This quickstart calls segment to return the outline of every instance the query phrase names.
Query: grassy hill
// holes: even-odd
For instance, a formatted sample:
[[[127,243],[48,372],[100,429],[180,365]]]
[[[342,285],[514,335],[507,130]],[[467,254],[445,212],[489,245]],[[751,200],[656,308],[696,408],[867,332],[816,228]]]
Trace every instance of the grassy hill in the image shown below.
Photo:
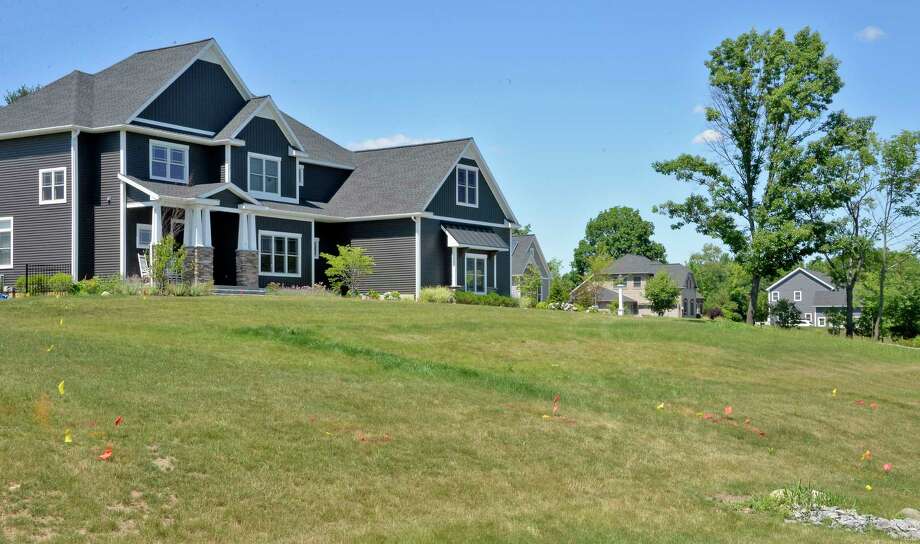
[[[744,512],[713,497],[761,495],[799,481],[851,499],[860,511],[889,516],[908,506],[918,508],[920,484],[920,355],[915,351],[835,338],[816,331],[776,331],[725,323],[612,317],[510,309],[278,296],[261,298],[51,298],[0,302],[0,537],[13,541],[47,538],[55,542],[98,541],[325,542],[329,541],[676,542],[867,542],[867,537],[829,529],[785,524],[779,514]],[[559,416],[552,417],[552,396],[561,394]],[[113,455],[107,463],[96,458],[111,444]],[[880,465],[890,462],[895,468],[886,476]],[[860,461],[865,449],[873,453],[872,461]]]

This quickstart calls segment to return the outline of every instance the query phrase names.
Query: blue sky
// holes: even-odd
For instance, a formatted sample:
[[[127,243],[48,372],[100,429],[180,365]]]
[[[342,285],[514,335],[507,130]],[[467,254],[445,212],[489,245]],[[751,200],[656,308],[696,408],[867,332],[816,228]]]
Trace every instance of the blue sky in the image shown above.
[[[271,94],[283,109],[343,145],[475,137],[520,221],[532,224],[548,257],[560,257],[567,264],[589,218],[612,205],[632,206],[656,224],[656,239],[665,244],[671,261],[683,261],[706,241],[691,229],[672,231],[666,218],[651,213],[652,205],[688,194],[688,188],[652,172],[650,163],[686,152],[706,152],[693,138],[707,127],[695,107],[707,103],[705,59],[717,42],[750,29],[784,28],[791,33],[806,25],[818,30],[840,61],[845,85],[834,106],[855,115],[875,115],[882,136],[905,128],[920,129],[920,73],[918,69],[920,2],[541,2],[307,2],[247,2],[235,7],[229,2],[16,3],[0,11],[0,91],[26,83],[48,83],[76,68],[93,73],[139,50],[215,36],[253,92]]]

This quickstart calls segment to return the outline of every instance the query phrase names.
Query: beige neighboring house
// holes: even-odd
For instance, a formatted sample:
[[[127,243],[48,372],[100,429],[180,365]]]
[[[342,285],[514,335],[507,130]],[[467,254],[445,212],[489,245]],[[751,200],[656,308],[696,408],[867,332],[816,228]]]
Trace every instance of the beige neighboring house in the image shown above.
[[[598,308],[615,310],[618,298],[618,284],[623,284],[623,303],[625,315],[656,315],[651,309],[649,300],[645,298],[644,291],[648,281],[660,270],[664,268],[681,290],[676,308],[665,313],[666,317],[695,317],[701,313],[703,300],[697,290],[694,276],[687,266],[679,264],[666,264],[639,255],[627,254],[614,261],[604,272],[604,278],[597,297]],[[587,281],[581,284],[573,291],[573,295],[586,286]]]

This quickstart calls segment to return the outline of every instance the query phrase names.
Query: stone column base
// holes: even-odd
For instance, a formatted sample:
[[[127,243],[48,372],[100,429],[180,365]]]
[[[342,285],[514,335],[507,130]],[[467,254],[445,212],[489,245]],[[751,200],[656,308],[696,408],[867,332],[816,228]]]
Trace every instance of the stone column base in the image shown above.
[[[212,247],[195,246],[197,247],[186,247],[187,254],[183,274],[183,279],[190,283],[202,283],[213,282],[213,259],[214,251]]]
[[[237,285],[242,287],[255,288],[259,288],[259,256],[257,251],[251,250],[236,250],[236,271]]]

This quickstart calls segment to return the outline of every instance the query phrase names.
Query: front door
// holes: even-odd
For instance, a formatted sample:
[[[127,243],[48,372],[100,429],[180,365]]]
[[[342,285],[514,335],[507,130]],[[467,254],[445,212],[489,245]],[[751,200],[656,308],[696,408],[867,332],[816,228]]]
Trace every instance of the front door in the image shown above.
[[[238,237],[239,216],[233,213],[212,211],[210,215],[213,252],[213,272],[215,285],[236,286],[236,253]]]
[[[484,295],[487,291],[487,256],[483,254],[473,254],[467,253],[465,257],[465,290]]]

